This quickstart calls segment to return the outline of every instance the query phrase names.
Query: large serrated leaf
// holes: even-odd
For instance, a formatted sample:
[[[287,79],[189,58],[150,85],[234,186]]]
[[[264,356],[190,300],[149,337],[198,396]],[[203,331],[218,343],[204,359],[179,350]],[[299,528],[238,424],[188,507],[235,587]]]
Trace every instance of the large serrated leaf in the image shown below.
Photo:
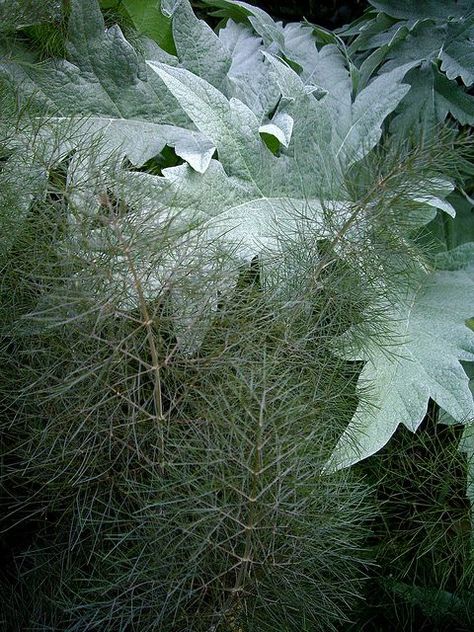
[[[280,96],[278,86],[269,79],[269,66],[262,54],[265,48],[260,37],[256,35],[250,27],[228,20],[227,25],[218,32],[219,39],[230,54],[232,62],[227,77],[227,96],[240,98],[257,116],[263,116],[274,110]]]
[[[239,100],[227,98],[207,82],[184,70],[150,62],[150,66],[156,70],[196,126],[217,148],[220,160],[228,174],[250,181],[260,190],[267,188],[269,183],[280,182],[290,190],[300,192],[304,189],[310,197],[314,191],[329,191],[340,173],[365,155],[379,141],[383,120],[396,106],[409,88],[401,83],[410,65],[400,68],[375,80],[351,102],[350,93],[343,113],[334,111],[332,104],[324,98],[318,101],[296,73],[274,57],[267,55],[284,101],[281,109],[295,121],[292,139],[287,156],[272,161],[256,134],[260,125],[257,116]],[[291,170],[284,166],[291,156],[299,167],[296,179],[290,175]],[[367,104],[377,99],[377,108],[368,108]]]
[[[452,80],[460,77],[465,85],[469,86],[474,83],[474,18],[458,23],[449,23],[447,29],[447,37],[439,56],[441,60],[441,69],[445,72],[447,77]]]
[[[376,143],[384,114],[377,110],[372,117],[358,116],[356,104],[352,104],[350,93],[345,97],[348,102],[344,131],[349,128],[347,144],[349,152],[334,130],[341,125],[341,118],[324,96],[313,92],[289,66],[271,55],[266,56],[282,96],[279,108],[270,124],[279,130],[260,125],[260,118],[238,99],[228,97],[202,78],[185,69],[150,61],[149,65],[158,73],[195,125],[217,148],[218,160],[212,159],[206,172],[199,174],[182,165],[164,170],[162,177],[139,173],[123,174],[120,196],[135,207],[134,197],[138,191],[143,214],[152,213],[157,219],[157,231],[162,220],[171,217],[174,225],[197,223],[202,237],[210,244],[220,244],[229,254],[232,269],[259,256],[263,275],[271,274],[274,257],[281,245],[280,236],[295,234],[302,222],[309,222],[314,232],[323,238],[343,224],[350,210],[350,202],[344,186],[344,175],[352,161],[363,156],[370,148],[367,138]],[[402,73],[398,72],[389,85],[384,107],[388,107],[390,96],[392,109],[398,101]],[[260,137],[269,131],[281,142],[280,153],[275,157]],[[217,286],[212,289],[208,283],[202,283],[202,303],[208,305],[217,299]],[[153,292],[162,282],[155,276],[146,280]],[[187,346],[195,347],[196,341],[190,342],[180,330],[178,337]],[[189,306],[180,305],[184,314]],[[335,143],[341,150],[338,154],[334,149]],[[331,217],[328,227],[325,217]]]
[[[172,29],[178,58],[183,66],[195,74],[205,77],[208,82],[219,89],[224,91],[227,75],[232,63],[232,57],[219,38],[214,32],[203,20],[199,20],[194,14],[188,0],[183,0],[175,7],[172,16]]]
[[[382,125],[385,119],[394,109],[394,104],[398,104],[407,93],[409,89],[409,85],[401,83],[404,77],[413,66],[412,62],[396,68],[392,71],[374,79],[368,86],[358,94],[351,108],[350,119],[340,121],[343,134],[339,133],[341,139],[336,151],[337,156],[342,152],[346,157],[347,163],[353,163],[361,159],[377,144],[382,134]]]
[[[474,99],[456,79],[461,79],[465,86],[470,86],[474,81],[472,66],[474,58],[474,46],[472,5],[469,1],[439,3],[433,0],[418,2],[390,2],[374,0],[372,4],[385,13],[369,14],[354,28],[343,31],[343,36],[358,35],[348,48],[359,66],[360,74],[359,86],[363,87],[374,73],[382,74],[412,61],[417,67],[407,76],[412,87],[398,109],[398,114],[391,127],[391,131],[403,136],[414,131],[417,137],[432,136],[450,113],[462,125],[474,123]]]
[[[19,92],[29,103],[49,112],[48,127],[53,130],[53,139],[60,133],[65,139],[68,134],[76,138],[78,133],[91,138],[101,133],[103,143],[97,145],[105,159],[114,150],[139,166],[160,152],[166,144],[176,147],[181,156],[196,168],[202,170],[206,168],[213,150],[208,140],[188,128],[190,121],[154,72],[147,71],[146,65],[125,38],[118,27],[105,28],[97,0],[72,0],[68,40],[66,44],[69,56],[68,60],[55,60],[47,62],[40,67],[7,61],[0,64],[0,72],[18,86]]]
[[[399,37],[389,48],[387,56],[387,61],[382,67],[381,72],[391,70],[403,64],[411,62],[429,62],[437,59],[441,50],[444,41],[445,41],[447,28],[444,23],[438,24],[430,20],[418,21],[403,37]]]
[[[366,362],[359,379],[359,388],[371,390],[371,404],[361,401],[349,426],[340,439],[327,466],[328,471],[349,466],[375,453],[387,443],[400,424],[415,432],[425,416],[430,397],[459,422],[465,422],[474,416],[474,402],[469,387],[469,380],[460,361],[474,361],[474,333],[465,324],[474,313],[474,267],[464,270],[436,272],[429,276],[392,314],[392,327],[393,347],[389,349],[373,348],[370,354],[347,353],[347,358]]]
[[[220,90],[228,97],[236,96],[245,103],[258,115],[263,116],[275,108],[279,95],[278,89],[268,76],[268,66],[262,55],[262,51],[269,49],[263,45],[262,38],[256,35],[249,27],[229,20],[225,27],[220,29],[217,35],[203,20],[199,20],[193,12],[188,0],[181,0],[172,10],[172,26],[178,59],[181,66],[201,77]]]

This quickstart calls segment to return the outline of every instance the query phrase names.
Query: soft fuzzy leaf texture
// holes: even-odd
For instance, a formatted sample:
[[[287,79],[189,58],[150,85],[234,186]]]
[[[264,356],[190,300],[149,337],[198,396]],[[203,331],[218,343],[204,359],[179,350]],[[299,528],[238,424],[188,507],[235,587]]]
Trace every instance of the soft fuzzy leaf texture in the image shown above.
[[[255,35],[249,27],[229,20],[225,27],[221,28],[217,34],[202,20],[197,19],[192,10],[188,0],[183,0],[169,8],[169,12],[172,17],[172,28],[178,61],[180,65],[205,79],[229,97],[238,97],[259,117],[263,118],[276,107],[279,96],[278,86],[269,76],[269,64],[265,60],[261,52],[269,48],[263,46],[261,38]]]
[[[69,180],[82,194],[74,200],[98,208],[101,191],[94,174],[114,153],[116,167],[124,156],[136,167],[158,154],[167,143],[189,164],[163,170],[162,177],[124,171],[118,179],[125,185],[115,193],[133,206],[137,189],[141,189],[139,206],[157,217],[156,230],[174,216],[178,225],[203,224],[209,240],[230,246],[239,263],[278,248],[278,235],[294,232],[302,219],[311,220],[322,238],[341,227],[350,210],[351,199],[343,184],[349,169],[379,142],[385,117],[391,113],[409,89],[402,79],[412,65],[408,64],[376,78],[352,100],[352,84],[344,57],[333,44],[318,50],[310,28],[291,25],[283,27],[258,9],[245,9],[250,24],[229,23],[216,35],[205,23],[194,16],[188,1],[161,4],[171,19],[177,57],[173,57],[150,42],[146,46],[147,64],[130,45],[118,27],[105,28],[96,0],[72,1],[69,27],[68,60],[52,60],[40,69],[6,61],[2,68],[23,96],[54,111],[49,118],[56,160],[75,152],[69,164]],[[148,298],[153,297],[167,275],[165,268],[146,275],[144,291]],[[83,151],[77,137],[94,139],[100,131],[99,155],[89,161],[90,146]],[[58,149],[55,144],[59,131],[72,125],[75,134]],[[284,53],[300,70],[300,75],[273,53]],[[323,222],[323,208],[330,208],[330,227]],[[209,303],[208,284],[199,282],[207,294],[200,300]],[[194,306],[182,306],[182,310],[193,312]],[[219,160],[210,159],[216,147]]]
[[[199,130],[217,147],[219,161],[212,161],[205,175],[195,178],[185,166],[166,170],[164,179],[136,173],[129,177],[149,187],[151,203],[184,210],[194,216],[213,217],[214,230],[224,232],[246,259],[258,255],[262,250],[275,244],[276,225],[289,227],[304,216],[320,222],[322,203],[333,203],[340,212],[344,207],[343,174],[353,162],[363,157],[380,137],[382,120],[402,97],[407,88],[400,84],[406,69],[399,70],[366,89],[353,104],[348,101],[343,121],[323,100],[319,101],[305,89],[304,83],[292,69],[273,57],[268,57],[283,96],[287,101],[283,111],[294,120],[291,139],[287,151],[284,147],[278,157],[269,152],[259,135],[259,120],[247,106],[237,99],[228,99],[212,85],[186,70],[149,62],[165,83]],[[373,94],[383,94],[378,108],[367,110],[366,104]],[[341,137],[340,128],[345,132]]]
[[[370,405],[360,404],[350,425],[342,436],[328,465],[328,469],[348,466],[375,453],[385,445],[402,422],[409,430],[416,431],[426,414],[430,397],[459,423],[465,423],[474,416],[474,401],[469,388],[469,381],[460,361],[474,361],[474,332],[467,327],[466,321],[474,312],[474,270],[472,266],[462,270],[435,272],[410,293],[393,313],[393,348],[374,349],[365,355],[348,354],[348,359],[367,361],[359,377],[359,385],[370,389],[373,395]]]
[[[430,128],[451,114],[461,122],[471,122],[471,98],[453,78],[471,81],[470,65],[450,34],[460,28],[466,7],[455,1],[449,25],[434,2],[373,2],[387,13],[371,12],[345,35],[358,37],[346,51],[338,36],[321,40],[309,25],[281,24],[253,5],[223,0],[208,1],[230,20],[216,32],[194,15],[188,0],[124,1],[121,8],[144,36],[134,49],[117,26],[106,29],[97,0],[71,0],[67,59],[49,59],[40,68],[6,58],[1,71],[15,86],[21,100],[49,118],[34,137],[46,168],[33,167],[11,213],[4,213],[7,238],[2,240],[5,271],[1,356],[12,370],[2,381],[3,430],[13,438],[7,474],[21,490],[20,512],[52,512],[54,520],[34,533],[22,566],[11,571],[37,608],[17,608],[26,614],[24,629],[165,630],[330,630],[340,625],[357,585],[366,488],[352,483],[358,471],[348,468],[332,477],[320,475],[352,464],[382,448],[400,423],[416,431],[432,398],[457,421],[468,421],[474,408],[462,362],[474,361],[474,333],[464,324],[474,311],[470,244],[434,258],[439,269],[414,282],[406,255],[416,251],[411,231],[430,222],[439,208],[448,226],[454,213],[453,184],[436,161],[433,169],[410,147],[380,143],[383,132],[404,126]],[[33,151],[19,160],[7,141],[0,175],[16,196],[18,180],[38,156]],[[469,49],[471,37],[468,30],[461,44]]]
[[[392,121],[391,130],[402,136],[406,130],[414,130],[421,129],[426,133],[434,129],[451,114],[461,125],[474,125],[474,99],[454,82],[449,81],[432,63],[410,71],[405,80],[410,84],[411,88],[397,114]]]
[[[196,169],[204,171],[214,150],[206,140],[191,130],[184,129],[188,122],[176,102],[153,73],[147,76],[146,66],[132,47],[125,39],[119,27],[115,26],[105,30],[97,0],[73,0],[69,19],[68,60],[52,60],[38,67],[5,60],[0,66],[0,71],[17,86],[22,98],[28,98],[29,103],[49,112],[49,124],[53,129],[53,137],[59,135],[55,128],[75,130],[82,136],[101,136],[100,148],[104,159],[115,151],[126,157],[135,165],[140,165],[160,152],[166,144],[174,146],[177,152]]]
[[[188,178],[189,172],[182,168],[166,170],[163,180],[140,175],[132,177],[148,183],[155,193],[150,196],[155,202],[169,195],[172,205],[179,210],[181,206],[196,215],[218,215],[216,224],[238,247],[245,257],[253,257],[275,240],[272,235],[276,222],[282,226],[290,216],[295,220],[309,212],[315,218],[320,216],[321,204],[333,200],[339,205],[346,195],[341,186],[344,175],[351,164],[363,158],[380,139],[382,122],[405,94],[407,87],[401,83],[410,64],[374,81],[352,102],[350,77],[341,54],[334,46],[326,46],[319,53],[309,28],[293,25],[284,28],[258,9],[242,3],[232,3],[250,13],[249,22],[267,44],[267,50],[282,51],[302,69],[300,75],[272,55],[265,54],[265,66],[257,66],[257,41],[247,27],[230,22],[219,34],[220,43],[207,25],[194,21],[187,2],[181,2],[170,8],[178,55],[188,71],[149,61],[201,133],[217,147],[219,162],[212,161],[210,169],[204,178]],[[281,98],[277,111],[271,119],[261,125],[262,107],[239,88],[248,85],[247,78],[256,74],[259,81],[263,83],[265,67],[267,84],[278,88]],[[200,64],[185,62],[189,54],[185,26],[191,32],[198,48]],[[272,156],[259,137],[259,133],[273,135],[281,145],[280,156]],[[217,55],[228,61],[223,66],[216,66]],[[210,58],[206,66],[201,65],[207,54]],[[377,108],[366,107],[376,101]],[[255,90],[262,91],[255,83]]]

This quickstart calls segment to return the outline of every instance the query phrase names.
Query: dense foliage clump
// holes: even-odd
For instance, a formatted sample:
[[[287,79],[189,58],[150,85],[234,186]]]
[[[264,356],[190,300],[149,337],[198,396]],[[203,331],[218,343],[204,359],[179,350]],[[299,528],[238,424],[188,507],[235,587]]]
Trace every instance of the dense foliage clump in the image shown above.
[[[45,4],[37,11],[22,1],[3,3],[0,141],[1,380],[0,393],[2,604],[0,619],[6,630],[101,630],[226,631],[377,629],[390,625],[470,628],[473,610],[471,510],[474,402],[468,381],[474,355],[472,164],[473,77],[462,51],[470,50],[472,17],[464,3],[425,4],[375,2],[357,22],[334,32],[306,23],[280,23],[253,5],[229,0],[208,0],[199,4],[199,20],[189,2],[75,0]]]

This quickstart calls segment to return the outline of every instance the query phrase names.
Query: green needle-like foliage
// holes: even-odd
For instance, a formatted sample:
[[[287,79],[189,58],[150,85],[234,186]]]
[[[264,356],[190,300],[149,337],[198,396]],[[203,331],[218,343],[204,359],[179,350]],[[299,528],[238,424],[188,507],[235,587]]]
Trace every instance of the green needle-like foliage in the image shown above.
[[[353,470],[323,473],[324,466],[365,392],[355,389],[360,366],[338,357],[339,339],[357,323],[361,342],[384,336],[384,312],[376,302],[409,275],[402,263],[418,252],[403,221],[387,225],[382,219],[416,206],[400,184],[437,168],[430,149],[417,155],[417,166],[401,154],[383,169],[375,156],[359,168],[356,184],[346,183],[354,199],[352,211],[342,228],[332,208],[325,209],[327,228],[322,239],[318,224],[301,214],[295,232],[277,235],[278,249],[236,271],[232,252],[204,238],[200,223],[162,217],[144,200],[140,187],[123,202],[120,175],[93,169],[96,144],[88,148],[92,176],[78,188],[67,180],[68,158],[55,167],[44,164],[42,189],[34,188],[2,259],[2,420],[5,548],[13,546],[2,576],[7,596],[4,623],[15,630],[224,630],[332,630],[349,617],[365,574],[367,529],[373,512],[370,489]],[[11,221],[13,206],[25,181],[5,167],[1,175],[10,182],[3,222]],[[17,160],[11,140],[4,141],[7,161]],[[100,202],[91,213],[90,193]],[[366,207],[373,209],[368,231]],[[271,266],[271,274],[261,274],[264,265]],[[17,545],[12,546],[14,534],[22,534]]]
[[[277,24],[261,11],[221,0],[222,9],[238,9],[241,23],[229,23],[217,33],[195,18],[188,3],[165,2],[177,56],[141,38],[139,52],[116,26],[107,29],[96,0],[71,0],[67,31],[38,54],[48,58],[36,66],[25,42],[49,36],[44,22],[12,25],[15,42],[4,40],[9,54],[1,65],[5,88],[0,116],[0,502],[1,592],[0,626],[12,631],[117,632],[199,632],[332,631],[351,623],[371,561],[380,564],[379,589],[413,605],[435,588],[443,599],[454,594],[458,616],[472,588],[468,552],[467,503],[449,507],[445,525],[447,468],[465,459],[457,450],[428,444],[420,463],[405,448],[395,455],[383,453],[366,469],[340,468],[340,438],[347,466],[382,448],[401,422],[416,430],[430,396],[438,395],[436,379],[402,363],[410,353],[422,368],[446,360],[448,404],[461,392],[463,406],[446,408],[458,422],[471,408],[461,362],[471,359],[471,341],[463,320],[468,301],[445,323],[437,299],[453,279],[459,281],[454,298],[470,287],[465,269],[431,274],[435,260],[417,237],[438,211],[454,215],[447,196],[464,176],[473,141],[447,132],[420,144],[384,136],[385,120],[407,92],[404,66],[356,89],[350,60],[331,44],[318,48],[310,27]],[[411,492],[401,484],[411,474],[430,501],[398,532],[394,525]],[[378,409],[383,419],[359,428],[369,441],[363,452],[351,431],[363,412],[370,421]],[[382,498],[383,527],[374,516],[374,487]],[[428,313],[436,333],[425,336]],[[417,394],[413,411],[402,407]],[[433,469],[434,483],[422,476]]]
[[[473,589],[474,583],[469,502],[465,495],[466,479],[466,456],[458,451],[462,428],[436,425],[437,407],[433,406],[418,435],[414,436],[400,429],[389,445],[361,468],[378,487],[379,517],[374,522],[372,539],[375,562],[372,586],[378,587],[368,595],[369,607],[362,613],[357,626],[350,629],[379,630],[395,624],[400,629],[415,629],[444,631],[451,630],[467,631],[472,628],[474,613]]]
[[[355,371],[330,351],[333,342],[363,311],[371,284],[359,267],[340,263],[329,245],[310,237],[312,228],[285,238],[284,254],[275,255],[274,275],[261,282],[259,260],[241,271],[236,288],[225,282],[216,303],[197,301],[196,313],[179,318],[179,296],[188,304],[204,290],[197,279],[212,286],[234,271],[224,250],[201,238],[199,225],[157,221],[154,211],[141,212],[138,190],[134,206],[125,205],[116,194],[121,182],[106,181],[99,172],[86,190],[97,190],[101,204],[95,214],[81,207],[83,191],[72,190],[66,181],[67,160],[63,167],[50,169],[46,189],[32,204],[2,264],[2,354],[9,359],[2,367],[3,507],[7,546],[15,533],[22,536],[2,574],[7,598],[3,624],[17,630],[266,630],[330,630],[349,616],[350,606],[359,594],[365,566],[364,540],[372,511],[369,488],[348,470],[327,476],[321,470],[356,406]],[[205,321],[199,349],[181,348],[175,331],[201,329]],[[308,294],[316,279],[333,290]],[[286,274],[290,264],[300,266],[296,278]],[[319,273],[314,267],[323,255],[327,264]]]

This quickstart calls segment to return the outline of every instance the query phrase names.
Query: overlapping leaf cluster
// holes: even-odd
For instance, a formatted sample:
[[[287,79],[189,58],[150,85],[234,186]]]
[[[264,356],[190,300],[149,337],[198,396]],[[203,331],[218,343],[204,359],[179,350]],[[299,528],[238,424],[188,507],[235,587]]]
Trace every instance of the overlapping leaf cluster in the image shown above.
[[[347,615],[362,573],[364,525],[368,515],[367,490],[347,467],[381,449],[401,422],[414,431],[422,421],[430,396],[459,423],[473,417],[473,400],[461,361],[474,361],[474,336],[465,323],[474,310],[471,245],[432,258],[417,245],[420,229],[433,233],[456,212],[449,195],[459,180],[469,142],[448,134],[415,147],[397,135],[416,89],[417,73],[426,72],[419,56],[394,46],[417,33],[445,32],[441,71],[470,80],[449,43],[463,12],[446,25],[437,13],[413,25],[409,16],[374,14],[343,34],[356,39],[347,50],[339,39],[309,25],[277,23],[255,6],[228,0],[209,1],[223,20],[216,32],[195,16],[188,1],[145,2],[100,3],[124,15],[142,35],[131,44],[117,25],[106,28],[97,0],[71,0],[64,57],[33,64],[21,36],[5,40],[0,74],[22,115],[3,116],[2,177],[2,351],[4,375],[2,398],[6,527],[27,524],[25,539],[4,574],[14,588],[4,619],[7,624],[39,629],[144,630],[329,630]],[[381,140],[387,128],[395,135]]]
[[[431,134],[449,115],[462,125],[472,125],[474,121],[474,100],[467,90],[474,82],[473,67],[473,36],[474,20],[471,1],[461,2],[449,1],[440,3],[435,0],[423,2],[398,2],[371,0],[372,9],[352,25],[341,30],[341,37],[350,38],[348,51],[357,67],[357,82],[363,86],[374,75],[381,75],[403,64],[412,62],[414,67],[406,77],[411,89],[401,103],[391,123],[391,129],[400,134]]]
[[[474,413],[468,377],[458,360],[473,360],[472,333],[465,324],[473,312],[472,259],[472,242],[465,244],[446,259],[439,256],[434,266],[447,270],[421,279],[417,291],[412,289],[394,314],[394,335],[400,342],[393,356],[378,352],[365,357],[368,361],[360,378],[374,385],[375,409],[358,409],[350,428],[340,441],[339,465],[347,465],[373,453],[384,445],[400,423],[415,431],[426,414],[429,396],[459,422],[466,423],[473,419]],[[472,83],[468,68],[473,49],[469,33],[472,28],[470,3],[411,3],[375,2],[362,18],[340,32],[341,36],[348,39],[347,51],[353,61],[353,79],[357,90],[361,90],[372,77],[381,77],[408,63],[413,65],[404,79],[411,86],[388,122],[389,131],[400,138],[428,138],[434,135],[449,114],[448,126],[472,124],[474,111],[472,98],[466,90]],[[463,241],[470,242],[472,233],[472,218],[463,229],[460,219],[451,220],[445,216],[442,220],[434,219],[428,230],[437,240],[437,248],[451,249],[456,245],[446,232],[463,232]],[[448,197],[461,214],[466,194],[456,193]],[[355,350],[350,350],[348,357],[363,357]],[[446,228],[440,237],[438,221]],[[359,447],[359,453],[353,449],[354,441]],[[454,311],[447,317],[447,306]],[[465,86],[455,82],[458,77]]]

